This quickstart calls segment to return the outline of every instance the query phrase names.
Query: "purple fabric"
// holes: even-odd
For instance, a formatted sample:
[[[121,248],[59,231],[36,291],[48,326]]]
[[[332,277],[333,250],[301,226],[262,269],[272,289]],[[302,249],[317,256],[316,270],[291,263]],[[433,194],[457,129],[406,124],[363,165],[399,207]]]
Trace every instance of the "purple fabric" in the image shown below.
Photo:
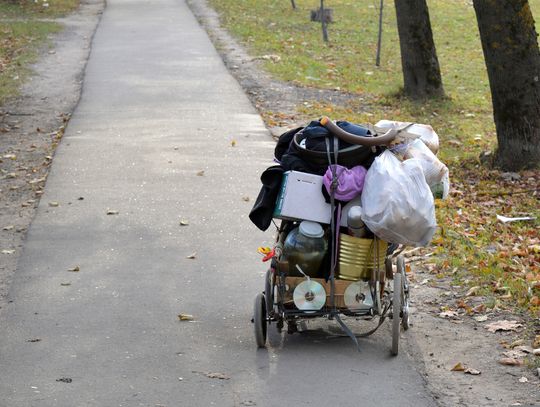
[[[356,166],[349,169],[340,165],[330,165],[323,177],[323,182],[329,194],[331,193],[331,187],[333,175],[332,169],[335,168],[337,179],[337,187],[335,191],[335,198],[341,201],[350,201],[361,193],[364,185],[364,182],[367,171],[363,166]]]

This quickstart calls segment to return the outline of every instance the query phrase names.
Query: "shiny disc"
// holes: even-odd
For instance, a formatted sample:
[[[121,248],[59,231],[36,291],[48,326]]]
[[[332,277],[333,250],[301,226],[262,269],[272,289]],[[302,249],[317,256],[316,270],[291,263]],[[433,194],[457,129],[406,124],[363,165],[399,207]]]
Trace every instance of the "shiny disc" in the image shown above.
[[[351,311],[366,310],[373,306],[373,300],[371,294],[370,288],[368,282],[361,281],[357,281],[349,285],[345,291],[344,296],[344,300],[346,307],[350,309]]]
[[[299,310],[312,311],[320,310],[324,305],[326,301],[326,293],[323,286],[316,281],[306,280],[301,283],[294,289],[293,298],[294,303]]]

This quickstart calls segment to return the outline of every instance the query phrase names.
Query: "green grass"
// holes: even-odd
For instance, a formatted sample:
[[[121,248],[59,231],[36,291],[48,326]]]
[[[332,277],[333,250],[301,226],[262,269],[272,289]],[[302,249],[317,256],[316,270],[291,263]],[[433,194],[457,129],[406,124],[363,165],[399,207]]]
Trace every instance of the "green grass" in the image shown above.
[[[79,0],[50,0],[49,7],[45,8],[42,2],[35,3],[31,1],[13,2],[4,2],[0,4],[0,105],[4,104],[6,100],[17,95],[21,85],[31,72],[28,68],[29,64],[35,61],[40,48],[46,45],[50,35],[62,30],[61,24],[51,21],[43,21],[56,17],[61,16],[74,9],[79,5]]]
[[[538,198],[532,192],[540,182],[539,171],[522,172],[520,181],[512,182],[502,181],[500,172],[484,168],[478,161],[479,153],[497,147],[489,87],[475,15],[470,0],[428,0],[432,26],[446,97],[423,103],[412,102],[402,97],[402,76],[399,43],[393,2],[385,2],[382,56],[380,69],[375,66],[379,1],[333,0],[326,3],[333,9],[335,22],[329,26],[330,43],[323,43],[320,24],[309,21],[309,10],[316,8],[319,1],[297,0],[296,12],[287,0],[210,0],[211,5],[218,11],[225,27],[245,45],[253,56],[275,54],[282,58],[279,62],[264,61],[264,68],[277,78],[306,86],[341,90],[358,94],[357,100],[345,106],[336,106],[324,100],[297,108],[303,117],[314,118],[324,115],[360,123],[389,119],[431,124],[439,134],[442,146],[439,156],[450,168],[454,192],[447,201],[437,203],[437,214],[440,230],[431,249],[437,252],[435,274],[442,276],[452,276],[458,281],[480,286],[488,307],[509,307],[515,310],[527,309],[535,316],[540,309],[540,290],[534,281],[540,281],[540,241],[538,235],[540,212]],[[496,219],[496,214],[515,216],[531,215],[537,217],[537,221],[503,224]],[[281,124],[281,112],[261,112],[269,125]],[[535,18],[540,19],[540,0],[529,0]]]

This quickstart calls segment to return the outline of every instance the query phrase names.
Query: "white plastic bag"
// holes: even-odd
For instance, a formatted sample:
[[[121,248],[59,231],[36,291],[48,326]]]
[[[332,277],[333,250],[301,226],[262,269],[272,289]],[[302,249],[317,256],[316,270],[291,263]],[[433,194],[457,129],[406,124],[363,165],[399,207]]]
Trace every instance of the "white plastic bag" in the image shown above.
[[[369,229],[378,237],[389,242],[415,246],[425,246],[431,241],[436,229],[435,209],[433,195],[425,179],[421,162],[417,159],[410,159],[402,162],[388,150],[376,158],[373,164],[367,173],[361,198],[363,211],[362,219]]]
[[[449,173],[448,169],[426,145],[421,140],[417,139],[408,144],[403,157],[405,160],[412,159],[418,159],[421,163],[426,181],[428,185],[436,197],[444,199],[448,196],[449,190]]]
[[[437,134],[430,125],[420,124],[414,123],[399,134],[398,138],[404,141],[410,141],[418,138],[423,141],[426,146],[435,154],[437,154],[439,149],[439,138]],[[375,124],[375,129],[378,131],[384,132],[390,129],[397,128],[407,125],[408,123],[396,121],[385,120],[381,120]]]

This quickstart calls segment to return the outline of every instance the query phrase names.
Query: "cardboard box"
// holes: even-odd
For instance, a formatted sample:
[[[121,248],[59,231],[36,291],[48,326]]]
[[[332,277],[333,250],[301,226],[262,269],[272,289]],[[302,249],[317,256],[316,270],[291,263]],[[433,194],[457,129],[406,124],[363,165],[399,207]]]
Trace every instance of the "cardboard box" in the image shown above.
[[[284,173],[280,192],[277,199],[273,216],[278,219],[293,220],[309,220],[325,224],[329,224],[331,220],[331,205],[325,201],[322,191],[323,185],[323,176],[295,171],[288,171]],[[360,195],[343,207],[342,211],[341,226],[347,226],[347,214],[349,208],[356,205],[360,205]]]

